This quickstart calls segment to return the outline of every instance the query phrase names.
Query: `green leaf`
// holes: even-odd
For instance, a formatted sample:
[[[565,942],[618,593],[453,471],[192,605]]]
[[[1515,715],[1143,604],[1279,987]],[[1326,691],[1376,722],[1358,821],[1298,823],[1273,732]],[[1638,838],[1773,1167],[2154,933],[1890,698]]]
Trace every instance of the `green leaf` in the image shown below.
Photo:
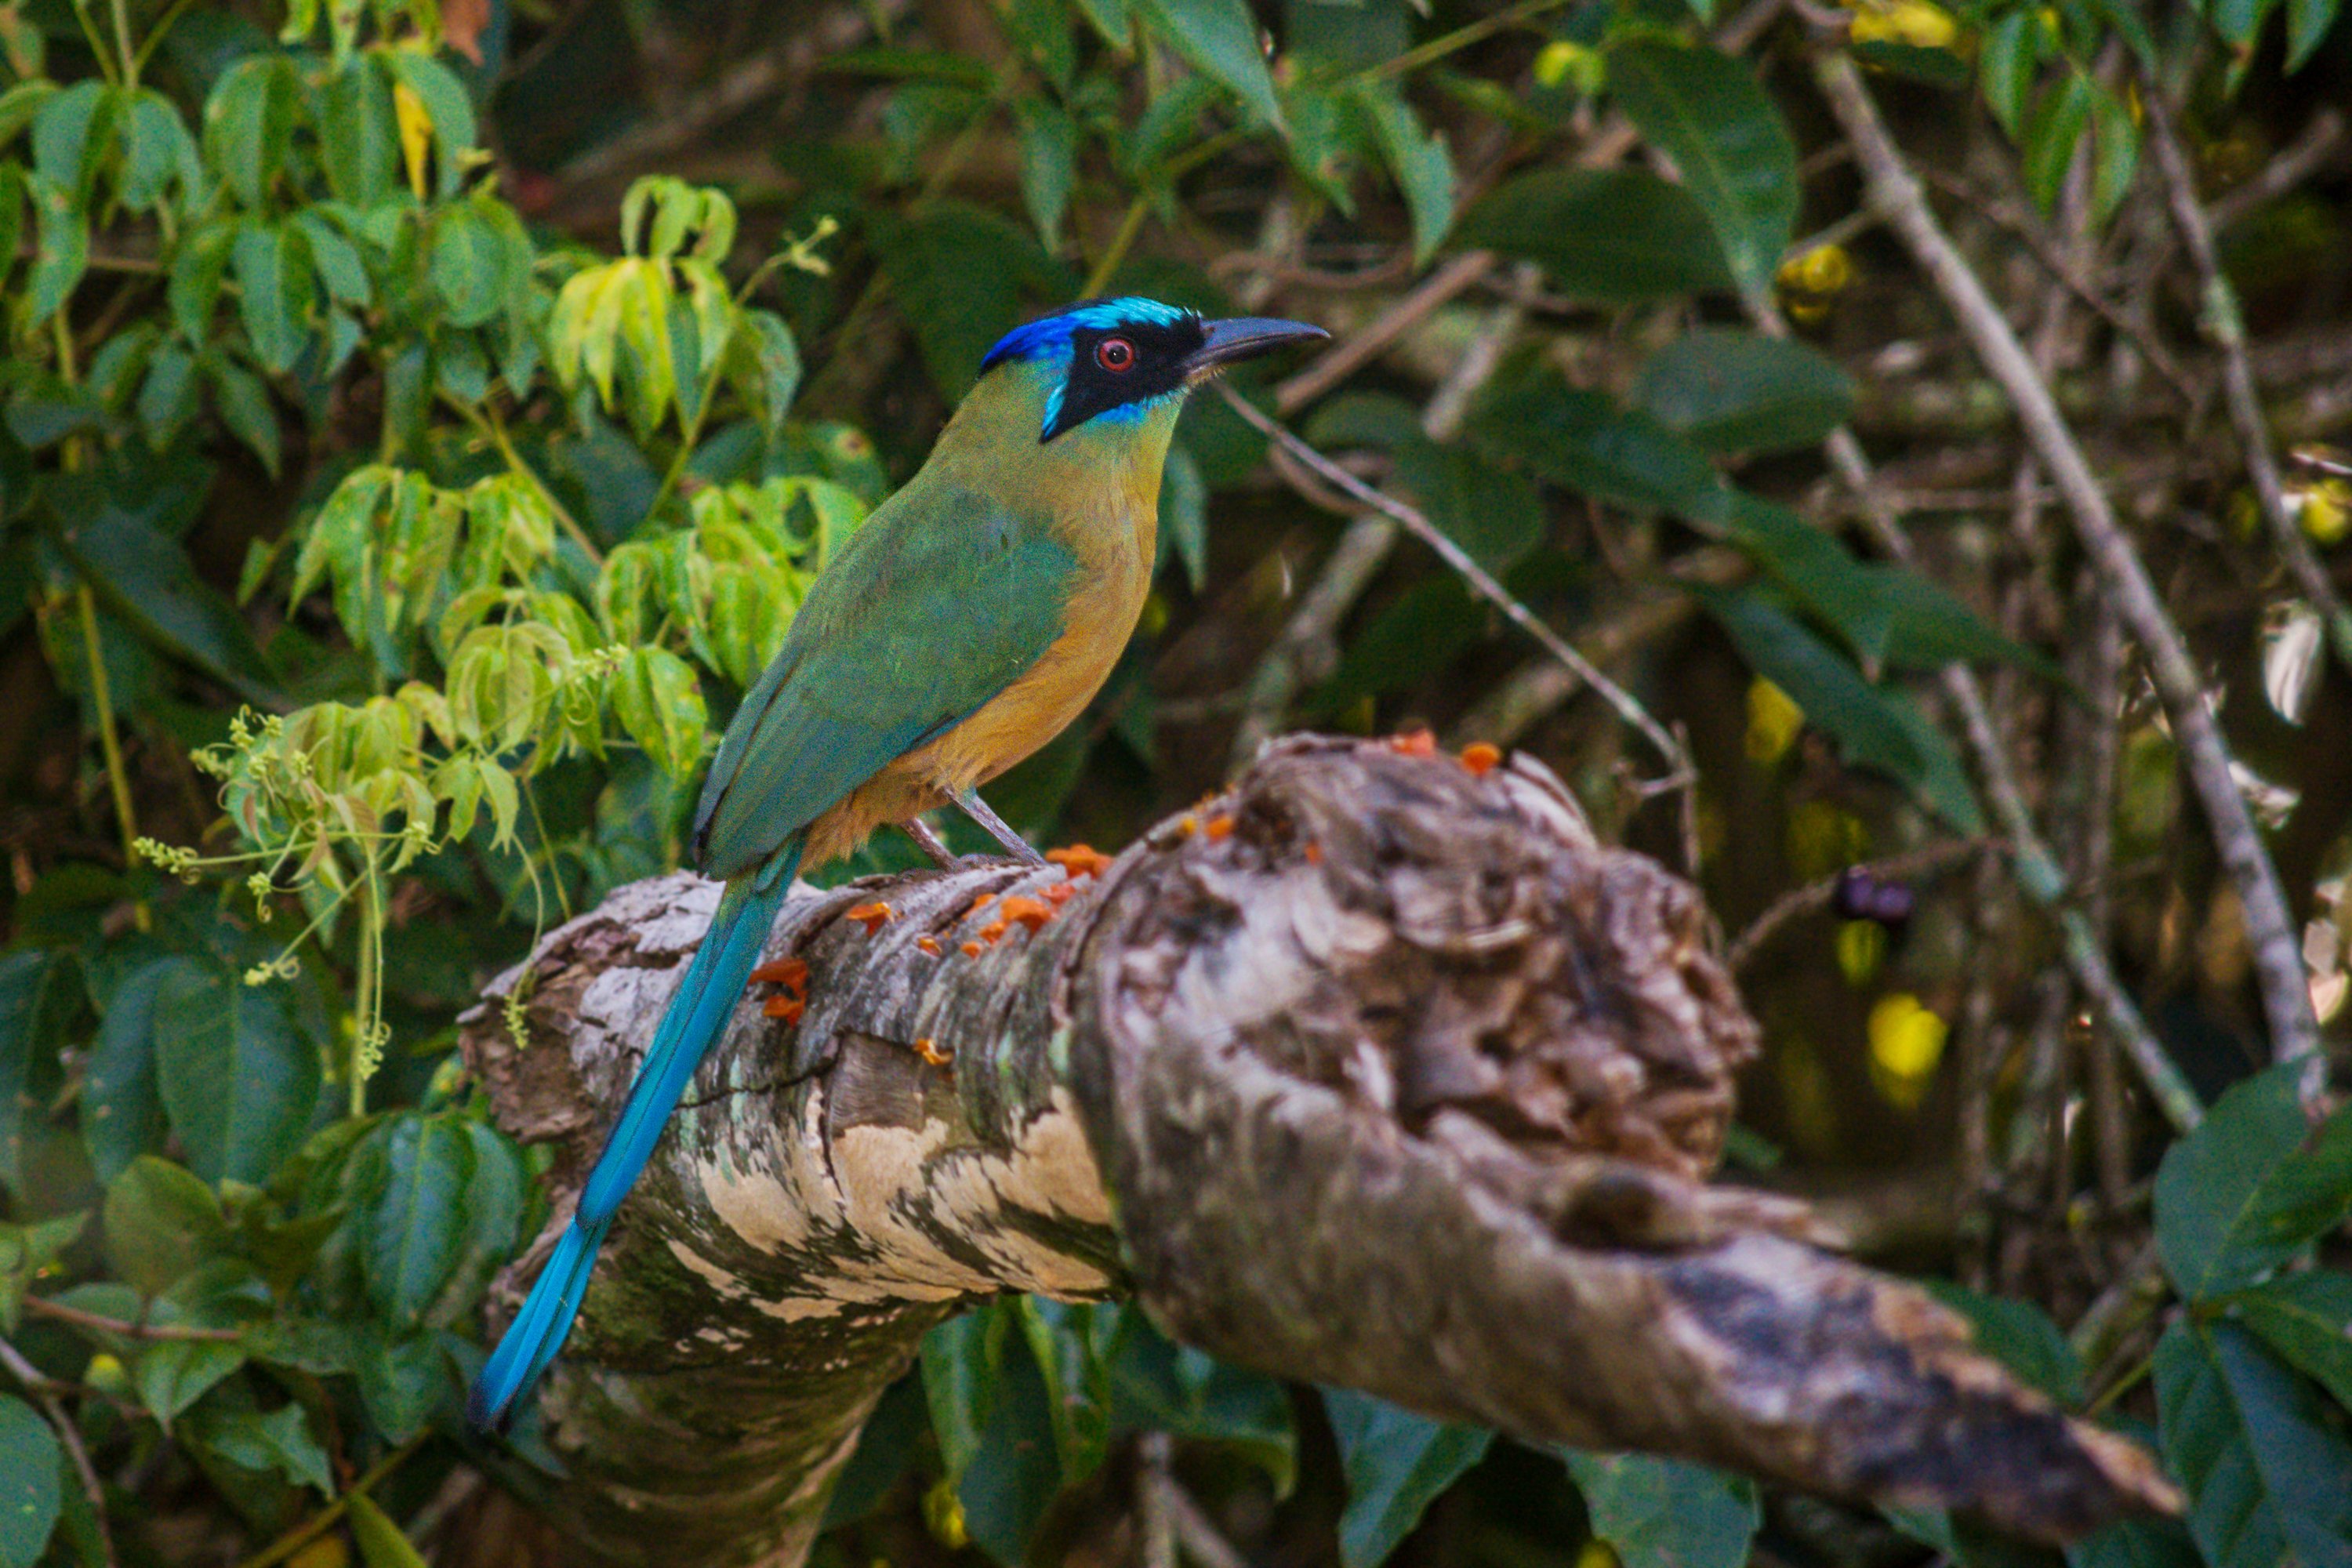
[[[1606,1455],[1563,1450],[1561,1455],[1585,1500],[1595,1536],[1608,1542],[1624,1568],[1743,1568],[1760,1520],[1760,1506],[1753,1483],[1694,1463],[1634,1454]]]
[[[1340,1555],[1346,1568],[1378,1568],[1413,1529],[1429,1505],[1485,1456],[1494,1436],[1487,1430],[1437,1422],[1353,1390],[1323,1388],[1323,1405],[1340,1449],[1349,1494],[1339,1522]]]
[[[1751,668],[1783,689],[1811,722],[1833,738],[1849,764],[1879,770],[1906,786],[1920,802],[1964,834],[1982,831],[1982,817],[1955,753],[1905,692],[1871,684],[1843,656],[1761,593],[1685,584],[1731,635]]]
[[[466,1233],[465,1196],[473,1174],[473,1148],[457,1126],[446,1117],[410,1113],[400,1114],[383,1132],[386,1178],[383,1192],[365,1215],[362,1266],[371,1300],[385,1321],[402,1329],[417,1324],[458,1262]]]
[[[953,1318],[927,1333],[920,1347],[919,1364],[933,1429],[949,1480],[959,1480],[981,1451],[982,1436],[997,1401],[1006,1327],[1003,1309],[993,1304]]]
[[[2086,1397],[2084,1367],[2063,1331],[2036,1303],[2020,1299],[1990,1296],[1945,1280],[1922,1281],[1929,1295],[1969,1320],[1978,1347],[1995,1357],[2021,1378],[2063,1406],[2080,1408]]]
[[[147,1344],[139,1352],[132,1375],[142,1405],[166,1427],[205,1394],[240,1369],[248,1356],[239,1344],[208,1340],[163,1340]]]
[[[207,357],[205,364],[214,387],[217,408],[226,426],[237,439],[253,452],[273,478],[278,474],[280,461],[279,431],[276,412],[263,381],[217,353]]]
[[[2155,1375],[2166,1467],[2189,1495],[2188,1524],[2211,1568],[2344,1568],[2352,1563],[2352,1446],[2328,1419],[2314,1390],[2271,1357],[2253,1336],[2234,1323],[2180,1321],[2168,1328],[2156,1350]]]
[[[2079,67],[2070,67],[2060,85],[2045,94],[2031,121],[2021,146],[2022,176],[2031,197],[2045,215],[2053,209],[2070,164],[2087,130],[2095,89],[2090,79]]]
[[[1460,446],[1444,446],[1416,436],[1395,449],[1397,477],[1436,526],[1490,573],[1500,578],[1542,542],[1545,531],[1544,510],[1535,487],[1523,475],[1499,468],[1476,453]]]
[[[112,614],[163,653],[194,665],[254,702],[272,707],[284,705],[278,684],[244,620],[226,599],[205,584],[184,546],[111,500],[86,510],[59,539],[68,555]]]
[[[1692,292],[1732,289],[1736,282],[1706,211],[1686,189],[1643,170],[1549,169],[1520,176],[1501,185],[1465,214],[1456,230],[1455,244],[1464,248],[1486,248],[1540,265],[1556,288],[1574,298],[1600,305],[1633,304]]]
[[[361,210],[374,207],[390,198],[398,186],[400,163],[397,125],[390,82],[372,55],[352,58],[320,86],[318,121],[321,161],[331,192],[339,199]]]
[[[751,330],[750,343],[757,365],[764,425],[772,441],[780,440],[802,376],[803,365],[796,343],[787,325],[771,311],[752,310],[744,313]]]
[[[1014,1302],[1024,1333],[1045,1383],[1049,1416],[1062,1485],[1077,1485],[1098,1470],[1108,1454],[1110,1437],[1110,1404],[1107,1374],[1095,1351],[1097,1307],[1066,1304],[1024,1296]]]
[[[68,192],[36,175],[26,182],[36,217],[36,251],[26,275],[26,306],[31,322],[44,322],[64,306],[81,279],[88,264],[89,232],[87,216],[73,202]]]
[[[1423,683],[1478,642],[1487,628],[1489,613],[1484,602],[1473,596],[1465,582],[1453,573],[1434,573],[1423,577],[1387,604],[1349,642],[1343,657],[1327,684],[1314,694],[1313,707],[1323,714],[1343,714],[1360,700]]]
[[[1730,493],[1704,454],[1645,413],[1620,410],[1605,395],[1570,387],[1556,373],[1544,368],[1532,374],[1501,378],[1475,409],[1467,431],[1475,446],[1495,458],[1522,462],[1543,477],[1599,500],[1640,510],[1664,510],[1709,526],[1724,522]]]
[[[173,977],[156,998],[159,1084],[172,1129],[187,1151],[190,1167],[208,1182],[229,1178],[261,1185],[301,1142],[319,1099],[321,1078],[320,1053],[296,1024],[288,990],[281,983],[251,986],[223,972],[192,968]]]
[[[2125,1519],[2068,1546],[2066,1558],[2071,1568],[2204,1568],[2193,1537],[2178,1519]]]
[[[990,1416],[979,1436],[977,1449],[957,1481],[957,1493],[971,1541],[1005,1568],[1014,1568],[1027,1561],[1039,1528],[1063,1486],[1047,1385],[1034,1355],[1008,1354],[1003,1356]]]
[[[426,55],[402,48],[381,49],[378,56],[399,83],[408,88],[423,104],[431,121],[436,145],[435,165],[438,194],[445,199],[456,195],[465,176],[465,153],[474,146],[477,132],[471,103],[463,85],[449,69]]]
[[[34,1281],[56,1268],[65,1250],[79,1239],[90,1215],[85,1212],[29,1225],[0,1225],[0,1332],[16,1332],[23,1302]]]
[[[291,141],[300,88],[291,58],[271,50],[247,56],[222,73],[207,99],[204,113],[203,149],[206,163],[247,209],[260,207],[268,185],[286,158]]]
[[[152,1154],[135,1158],[107,1187],[102,1212],[106,1257],[114,1274],[145,1296],[159,1295],[226,1245],[229,1232],[218,1201],[210,1188],[184,1167]]]
[[[341,304],[363,308],[371,302],[373,289],[360,253],[346,236],[317,208],[308,208],[295,215],[290,223],[301,235],[320,279],[333,300]]]
[[[310,1487],[325,1498],[335,1492],[327,1454],[310,1429],[307,1413],[299,1403],[289,1403],[266,1415],[248,1409],[226,1412],[203,1422],[196,1439],[213,1452],[248,1469],[274,1471],[293,1484]]]
[[[174,259],[167,282],[167,294],[173,324],[190,345],[201,345],[209,335],[211,321],[227,268],[236,230],[234,225],[221,225],[199,230],[186,238]]]
[[[386,1441],[403,1443],[424,1429],[450,1390],[447,1362],[434,1331],[421,1330],[394,1337],[377,1325],[369,1325],[353,1370],[368,1416]]]
[[[1259,26],[1244,0],[1132,0],[1135,11],[1192,67],[1227,88],[1259,119],[1281,133],[1286,128],[1272,79],[1260,48]]]
[[[1189,584],[1197,595],[1206,586],[1208,563],[1208,489],[1198,462],[1188,449],[1179,445],[1172,447],[1163,466],[1159,510],[1162,554],[1171,550],[1183,565]]]
[[[110,1182],[160,1142],[166,1125],[155,1078],[154,1007],[162,988],[189,963],[184,958],[170,957],[149,963],[117,985],[106,999],[103,1019],[87,1061],[81,1100],[80,1127],[94,1172],[100,1183]]]
[[[469,205],[458,205],[441,214],[433,241],[431,272],[434,285],[444,303],[446,319],[453,326],[469,329],[488,322],[503,309],[509,289],[505,239]]]
[[[121,111],[121,95],[115,89],[95,79],[79,82],[47,99],[32,120],[31,137],[35,173],[47,183],[68,194],[78,208],[89,201],[98,170],[113,146]]]
[[[1077,123],[1066,110],[1048,97],[1024,98],[1013,105],[1019,137],[1019,168],[1021,187],[1027,213],[1048,250],[1059,249],[1062,225],[1075,181],[1078,140]]]
[[[195,143],[173,102],[152,89],[141,89],[133,97],[123,127],[123,163],[119,190],[125,207],[142,214],[165,202],[167,186],[176,181],[184,194],[194,195],[202,181],[202,165]]]
[[[626,732],[669,777],[682,781],[689,775],[704,750],[708,725],[707,711],[698,678],[690,667],[676,655],[656,646],[634,647],[615,673],[609,689],[615,716]]]
[[[2288,46],[2284,69],[2290,74],[2296,72],[2308,61],[2333,25],[2337,16],[2338,0],[2287,0],[2287,31]]]
[[[1415,266],[1425,265],[1444,239],[1454,216],[1456,182],[1453,163],[1443,134],[1430,132],[1419,120],[1392,82],[1372,78],[1356,88],[1356,100],[1371,123],[1374,143],[1405,198],[1412,221]]]
[[[347,1510],[353,1537],[367,1568],[427,1568],[426,1563],[396,1525],[365,1492],[352,1491],[347,1496]]]
[[[1777,109],[1746,63],[1709,47],[1685,47],[1644,37],[1618,44],[1608,51],[1611,92],[1650,144],[1671,157],[1710,222],[1738,288],[1753,302],[1770,299],[1774,274],[1792,237],[1799,199],[1794,144]]]
[[[232,249],[232,264],[239,288],[239,314],[258,361],[273,374],[283,374],[291,368],[307,338],[307,318],[312,291],[309,268],[280,226],[250,223],[239,230]]]
[[[42,1558],[61,1508],[60,1473],[65,1456],[54,1432],[28,1405],[13,1395],[0,1394],[0,1568],[32,1568]]]
[[[2300,1063],[2283,1063],[2233,1085],[2194,1131],[2169,1146],[2158,1172],[2154,1196],[2158,1246],[2169,1275],[2183,1296],[2193,1303],[2243,1289],[2299,1254],[2352,1212],[2352,1106],[2339,1110],[2313,1133],[2297,1100]]]
[[[2015,141],[2024,122],[2041,60],[2044,34],[2040,14],[2034,7],[2021,6],[2008,13],[1985,31],[1979,61],[1979,79],[1985,101],[2004,132]]]
[[[2210,0],[2210,5],[2200,6],[2222,39],[2237,49],[2250,51],[2278,0]]]
[[[1184,1438],[1225,1446],[1266,1474],[1278,1496],[1289,1493],[1297,1471],[1297,1434],[1293,1409],[1286,1387],[1273,1377],[1221,1363],[1200,1351],[1172,1343],[1138,1310],[1122,1307],[1118,1329],[1105,1355],[1111,1382],[1116,1427],[1153,1427]]]
[[[2352,1411],[2352,1275],[2324,1270],[2283,1275],[2228,1299],[2233,1313],[2286,1361],[2326,1387],[2340,1405]]]
[[[472,1171],[462,1205],[465,1226],[459,1256],[439,1299],[428,1311],[427,1321],[438,1326],[455,1325],[468,1319],[492,1276],[509,1261],[521,1239],[520,1228],[529,1206],[530,1180],[520,1150],[501,1133],[481,1121],[468,1120],[460,1128],[472,1152]]]
[[[874,239],[897,306],[912,329],[930,376],[943,394],[959,398],[969,388],[989,347],[1024,314],[1026,300],[1036,296],[1065,297],[1074,285],[1066,271],[1045,257],[1032,236],[1000,215],[960,203],[940,202],[911,217],[880,216],[874,220]]]
[[[44,950],[31,949],[0,956],[0,1182],[21,1201],[25,1198],[23,1156],[26,1135],[41,1113],[33,1091],[55,1073],[58,1051],[80,999],[78,973],[69,959]]]
[[[1633,402],[1669,428],[1717,454],[1788,450],[1814,446],[1851,415],[1856,391],[1845,372],[1809,344],[1729,329],[1692,328],[1651,356],[1639,372],[1632,390]]]
[[[2138,129],[2123,100],[2104,87],[2094,84],[2093,101],[2094,156],[2091,212],[2094,224],[2103,225],[2118,210],[2133,182],[2138,156]]]

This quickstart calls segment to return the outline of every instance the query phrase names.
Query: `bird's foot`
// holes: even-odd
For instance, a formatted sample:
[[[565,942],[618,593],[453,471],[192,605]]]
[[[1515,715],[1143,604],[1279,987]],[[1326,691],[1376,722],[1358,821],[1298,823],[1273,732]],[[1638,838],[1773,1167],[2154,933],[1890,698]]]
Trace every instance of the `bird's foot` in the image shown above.
[[[1041,867],[1047,863],[1042,855],[990,808],[974,789],[967,789],[952,796],[953,803],[1000,844],[1013,859],[1029,866]]]
[[[916,845],[935,868],[944,870],[963,869],[971,858],[960,858],[950,851],[939,834],[919,817],[910,817],[898,825]]]

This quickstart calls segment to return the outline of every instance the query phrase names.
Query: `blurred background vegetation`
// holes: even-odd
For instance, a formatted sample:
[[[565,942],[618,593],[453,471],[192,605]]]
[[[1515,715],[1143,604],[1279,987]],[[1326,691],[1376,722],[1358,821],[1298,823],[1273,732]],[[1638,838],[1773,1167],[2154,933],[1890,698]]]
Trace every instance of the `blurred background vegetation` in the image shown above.
[[[1209,395],[1187,414],[1161,501],[1163,567],[1135,646],[1090,714],[991,795],[1040,840],[1117,847],[1298,725],[1530,748],[1570,780],[1603,827],[1703,884],[1765,1031],[1730,1175],[1814,1197],[1872,1258],[1935,1279],[2029,1377],[2157,1444],[2192,1498],[2189,1525],[2119,1528],[2075,1552],[2111,1564],[2352,1564],[2352,1276],[2327,1267],[2352,1194],[2352,1125],[2278,1048],[2344,1051],[2352,861],[2352,497],[2331,440],[2352,444],[2352,37],[2331,0],[1761,1],[1717,16],[1704,0],[0,0],[0,1563],[554,1563],[580,1551],[530,1511],[528,1469],[474,1447],[454,1417],[487,1280],[543,1217],[533,1154],[489,1126],[451,1053],[455,1015],[541,931],[677,858],[699,766],[825,555],[916,463],[998,332],[1071,297],[1117,291],[1325,323],[1330,352],[1233,383],[1396,506],[1370,512]],[[2021,1553],[1947,1519],[1860,1516],[1684,1466],[1532,1452],[1345,1394],[1285,1387],[1171,1347],[1133,1312],[1015,1301],[951,1325],[884,1405],[836,1499],[827,1562],[1094,1561],[1608,1565],[2012,1563]],[[1880,221],[1863,181],[1907,169],[1986,297],[1970,331],[2013,333],[2114,507],[2105,527],[2019,428],[1913,232]],[[2172,668],[2206,693],[2234,789],[2200,789]],[[1507,616],[1499,592],[1622,685],[1613,700]],[[891,838],[835,877],[913,862]]]

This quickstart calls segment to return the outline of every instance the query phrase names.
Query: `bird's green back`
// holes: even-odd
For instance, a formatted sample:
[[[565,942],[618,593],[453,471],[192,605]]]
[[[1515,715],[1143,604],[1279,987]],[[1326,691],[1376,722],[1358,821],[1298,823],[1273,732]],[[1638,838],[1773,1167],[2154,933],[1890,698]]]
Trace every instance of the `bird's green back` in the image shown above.
[[[1042,509],[1024,509],[930,473],[920,474],[877,509],[814,584],[775,659],[751,690],[729,728],[705,786],[695,826],[702,869],[722,879],[751,869],[890,762],[971,714],[1038,661],[1060,634],[1080,564]]]

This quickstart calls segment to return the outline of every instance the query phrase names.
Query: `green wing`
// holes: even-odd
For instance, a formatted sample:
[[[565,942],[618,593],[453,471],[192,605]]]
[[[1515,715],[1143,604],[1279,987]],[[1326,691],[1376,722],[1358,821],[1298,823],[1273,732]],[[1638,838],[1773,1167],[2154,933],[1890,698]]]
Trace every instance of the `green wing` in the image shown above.
[[[884,502],[821,575],[795,616],[783,647],[734,715],[706,783],[696,821],[696,843],[704,872],[725,879],[750,870],[889,763],[977,710],[1034,664],[1060,635],[1080,566],[1041,514],[1018,512],[969,489],[923,490],[919,481]]]

